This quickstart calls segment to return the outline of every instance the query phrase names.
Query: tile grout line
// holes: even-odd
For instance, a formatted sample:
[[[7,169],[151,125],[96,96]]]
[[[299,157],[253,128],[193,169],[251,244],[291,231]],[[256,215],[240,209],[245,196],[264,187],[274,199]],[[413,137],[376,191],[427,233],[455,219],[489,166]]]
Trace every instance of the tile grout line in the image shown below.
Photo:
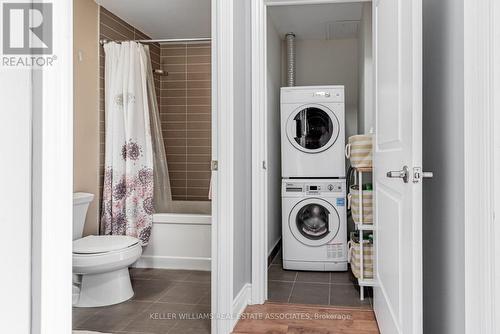
[[[329,284],[328,287],[328,305],[331,305],[331,284]]]
[[[84,318],[82,318],[84,319],[80,321],[82,324],[89,320],[92,316],[96,315],[99,311],[100,310],[94,310],[93,313],[92,313],[86,317]],[[73,305],[72,308],[74,308]],[[73,326],[73,323],[72,324]]]
[[[331,285],[332,275],[330,271],[329,276],[329,281],[328,288],[329,286],[328,297],[328,305],[331,305]]]
[[[177,319],[173,326],[169,329],[167,330],[166,334],[170,333],[178,326],[179,322]]]
[[[187,142],[188,136],[188,129],[187,131],[188,125],[188,94],[186,89],[185,96],[185,122],[186,126],[185,133],[186,142],[185,153],[185,161],[186,165],[185,170],[187,176],[188,168],[188,146]],[[185,52],[184,59],[185,64],[184,64],[186,84],[186,88],[187,88],[188,80],[188,73],[187,75],[188,67],[187,63],[188,59],[187,57],[188,51],[187,52],[188,46],[189,45],[185,44],[184,47]],[[186,176],[185,185],[185,190],[186,198],[187,200],[188,188],[188,180]]]
[[[154,303],[153,302],[139,301],[134,301],[137,303],[148,303],[149,305],[143,310],[137,314],[136,314],[129,319],[129,321],[125,321],[124,325],[117,330],[118,331],[125,331],[125,330],[129,324],[130,325],[136,318],[138,318],[144,313],[152,307]]]
[[[287,303],[288,302],[289,304],[291,299],[295,286],[296,280],[298,276],[298,272],[295,273],[295,278],[292,285],[292,288],[289,295]]]
[[[345,286],[353,286],[353,284],[347,283],[333,283],[314,281],[302,281],[298,280],[295,282],[302,284],[313,284],[326,285]],[[267,280],[270,281],[284,283],[292,283],[295,281],[290,280],[270,279]]]

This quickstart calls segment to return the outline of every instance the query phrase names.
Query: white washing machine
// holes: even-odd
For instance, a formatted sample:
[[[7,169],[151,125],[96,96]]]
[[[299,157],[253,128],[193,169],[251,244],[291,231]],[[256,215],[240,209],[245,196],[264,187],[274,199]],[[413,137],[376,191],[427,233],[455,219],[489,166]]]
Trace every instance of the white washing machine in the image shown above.
[[[306,87],[281,87],[281,135],[282,157],[282,178],[288,178],[325,177],[329,178],[338,177],[345,177],[345,158],[344,154],[345,140],[345,121],[344,86],[310,86]]]
[[[306,179],[302,180],[292,179],[283,179],[282,184],[282,211],[283,268],[294,270],[325,271],[347,271],[347,265],[346,179]]]

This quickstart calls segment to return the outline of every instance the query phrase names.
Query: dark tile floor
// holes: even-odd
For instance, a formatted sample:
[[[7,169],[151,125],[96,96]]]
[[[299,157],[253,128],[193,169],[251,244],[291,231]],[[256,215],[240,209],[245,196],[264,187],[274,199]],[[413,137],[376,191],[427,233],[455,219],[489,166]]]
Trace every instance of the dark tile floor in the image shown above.
[[[210,310],[210,272],[198,271],[151,269],[134,269],[130,270],[135,295],[131,300],[117,305],[95,308],[73,308],[73,329],[95,331],[110,333],[136,334],[140,333],[149,334],[184,334],[195,333],[199,334],[210,333],[210,321],[208,317]]]
[[[310,304],[340,306],[368,308],[372,308],[372,302],[369,291],[365,289],[365,300],[361,301],[359,297],[359,287],[351,281],[349,272],[321,272],[284,270],[282,267],[281,252],[279,252],[268,269],[268,295],[270,301],[299,304]]]

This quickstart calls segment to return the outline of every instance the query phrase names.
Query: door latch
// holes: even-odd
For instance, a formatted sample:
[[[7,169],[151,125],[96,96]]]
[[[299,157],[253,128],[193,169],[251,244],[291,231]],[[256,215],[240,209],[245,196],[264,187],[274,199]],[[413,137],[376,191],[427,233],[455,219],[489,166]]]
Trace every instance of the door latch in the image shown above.
[[[402,170],[398,171],[390,171],[386,174],[388,178],[402,178],[404,183],[408,183],[409,179],[409,170],[408,166],[404,166]]]
[[[422,179],[427,178],[433,178],[433,172],[423,172],[421,167],[414,167],[413,170],[413,181],[414,183],[418,183],[422,181]]]
[[[211,163],[211,171],[218,171],[218,160],[212,160]]]

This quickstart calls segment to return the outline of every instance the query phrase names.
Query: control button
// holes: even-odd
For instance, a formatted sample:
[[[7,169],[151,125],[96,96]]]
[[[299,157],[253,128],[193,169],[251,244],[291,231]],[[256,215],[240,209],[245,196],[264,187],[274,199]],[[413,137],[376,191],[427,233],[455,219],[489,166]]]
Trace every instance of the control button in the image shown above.
[[[334,187],[332,184],[329,184],[327,188],[328,188],[329,191],[333,191]]]

